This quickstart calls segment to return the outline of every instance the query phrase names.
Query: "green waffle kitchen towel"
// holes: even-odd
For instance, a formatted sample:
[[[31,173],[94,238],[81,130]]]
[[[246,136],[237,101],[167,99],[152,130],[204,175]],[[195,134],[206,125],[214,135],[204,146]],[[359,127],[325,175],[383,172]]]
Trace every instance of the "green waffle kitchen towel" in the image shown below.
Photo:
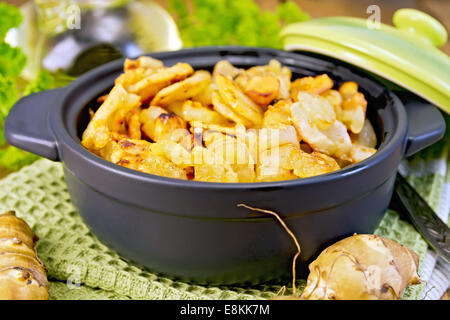
[[[48,277],[51,282],[50,291],[51,299],[265,299],[274,297],[283,285],[289,286],[289,282],[276,285],[263,285],[251,287],[217,287],[196,285],[173,280],[147,271],[123,259],[99,241],[88,229],[72,204],[63,177],[62,164],[42,159],[10,175],[0,181],[0,212],[8,210],[16,210],[17,215],[28,222],[40,239],[37,248],[38,254],[48,270]],[[402,164],[402,168],[415,188],[420,192],[436,211],[442,205],[441,198],[449,197],[448,179],[449,175],[448,142],[448,135],[443,143],[437,144]],[[422,276],[424,260],[429,253],[427,244],[409,223],[401,219],[396,212],[389,210],[384,217],[375,233],[392,239],[409,247],[420,255],[421,266],[419,272]],[[418,299],[423,296],[428,278],[422,284],[408,287],[402,299]],[[445,164],[445,170],[440,166],[431,166],[438,160]],[[299,280],[300,291],[304,285],[306,280]]]

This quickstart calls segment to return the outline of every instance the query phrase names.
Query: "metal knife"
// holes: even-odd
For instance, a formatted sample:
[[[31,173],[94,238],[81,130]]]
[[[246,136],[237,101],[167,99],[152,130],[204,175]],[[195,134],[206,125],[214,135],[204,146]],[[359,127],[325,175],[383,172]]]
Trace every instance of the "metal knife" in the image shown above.
[[[397,175],[395,186],[395,196],[393,199],[394,205],[400,205],[400,209],[407,214],[417,230],[424,238],[434,251],[436,251],[446,262],[450,263],[450,228],[443,222],[426,202],[408,182],[404,177],[397,173]]]

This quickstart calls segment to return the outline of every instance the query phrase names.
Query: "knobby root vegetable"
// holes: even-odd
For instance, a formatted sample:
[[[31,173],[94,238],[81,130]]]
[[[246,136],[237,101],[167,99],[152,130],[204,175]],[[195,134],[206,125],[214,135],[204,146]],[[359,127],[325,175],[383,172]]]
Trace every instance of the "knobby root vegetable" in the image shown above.
[[[49,298],[49,285],[44,267],[40,260],[39,260],[35,251],[35,243],[38,239],[26,222],[16,216],[14,211],[9,211],[0,215],[0,300],[45,300]]]
[[[356,234],[332,245],[326,249],[309,265],[310,273],[306,286],[301,296],[302,299],[347,300],[372,300],[376,299],[389,300],[400,299],[405,288],[409,285],[421,283],[418,273],[419,258],[417,254],[406,247],[391,240],[374,235]]]

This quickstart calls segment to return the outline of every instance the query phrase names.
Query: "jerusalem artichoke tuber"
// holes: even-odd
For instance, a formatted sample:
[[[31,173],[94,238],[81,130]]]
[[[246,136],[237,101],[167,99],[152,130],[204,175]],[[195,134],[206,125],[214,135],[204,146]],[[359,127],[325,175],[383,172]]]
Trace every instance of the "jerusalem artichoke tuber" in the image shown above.
[[[37,238],[26,222],[16,216],[14,211],[9,211],[0,215],[0,300],[44,300],[49,298],[49,285],[44,267],[38,258],[34,248]]]
[[[417,254],[406,247],[386,238],[373,235],[359,235],[355,234],[332,245],[326,249],[309,265],[310,273],[306,286],[300,298],[311,300],[319,299],[328,300],[334,299],[339,300],[399,299],[407,285],[420,283],[418,271],[419,258]]]

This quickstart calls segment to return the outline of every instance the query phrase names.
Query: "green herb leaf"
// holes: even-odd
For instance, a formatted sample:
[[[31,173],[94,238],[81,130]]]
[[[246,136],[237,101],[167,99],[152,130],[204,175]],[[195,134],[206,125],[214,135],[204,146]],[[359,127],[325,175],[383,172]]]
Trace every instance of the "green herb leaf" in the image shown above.
[[[5,43],[0,43],[0,72],[3,76],[8,77],[14,78],[19,76],[26,63],[26,57],[23,53],[19,48],[14,48],[9,45]]]
[[[21,13],[19,9],[11,5],[2,2],[1,4],[0,2],[0,40],[4,40],[5,37],[8,31],[12,28],[18,27],[21,23],[22,21],[22,17]]]
[[[3,131],[4,122],[7,115],[9,111],[14,104],[18,97],[18,93],[16,84],[14,80],[10,78],[6,78],[0,74],[0,133],[0,146],[4,145],[5,141]]]
[[[183,0],[171,0],[169,7],[177,22],[184,45],[186,47],[221,45],[240,45],[266,47],[281,48],[281,42],[278,36],[282,26],[287,23],[302,21],[307,20],[309,16],[301,11],[295,3],[291,1],[281,4],[277,8],[277,13],[267,12],[262,12],[259,6],[252,0],[192,0],[190,11]]]
[[[17,81],[26,63],[26,57],[19,48],[13,48],[4,42],[5,36],[9,29],[19,26],[22,19],[20,11],[16,8],[12,6],[0,2],[0,166],[12,171],[20,169],[23,165],[28,165],[40,157],[14,147],[5,145],[4,130],[4,122],[8,113],[21,94],[18,91]],[[57,73],[53,74],[47,71],[41,71],[34,81],[27,85],[22,94],[26,95],[63,86],[69,83],[73,78],[61,73]]]
[[[42,70],[38,75],[35,80],[27,85],[24,90],[23,95],[27,95],[35,93],[46,90],[48,90],[64,86],[66,85],[75,79],[74,77],[71,77],[63,73],[52,73],[46,70]]]
[[[17,170],[26,165],[30,164],[39,158],[38,156],[27,152],[12,146],[8,146],[7,148],[0,150],[0,166],[1,166],[11,171]]]
[[[280,3],[277,7],[277,13],[278,17],[283,23],[285,25],[298,22],[309,20],[309,15],[301,10],[298,6],[297,4],[292,1],[287,1],[283,3]]]

